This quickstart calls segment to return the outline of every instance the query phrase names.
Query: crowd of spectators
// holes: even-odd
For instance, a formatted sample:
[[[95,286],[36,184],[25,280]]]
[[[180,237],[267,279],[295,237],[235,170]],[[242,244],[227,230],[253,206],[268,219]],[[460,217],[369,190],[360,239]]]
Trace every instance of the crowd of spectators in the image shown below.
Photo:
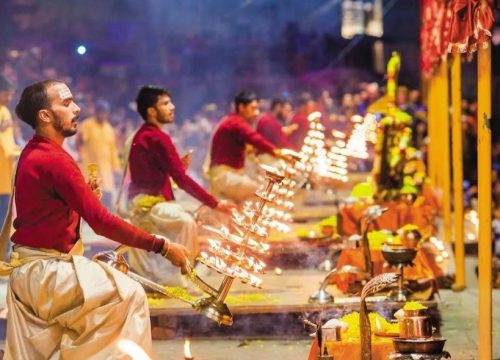
[[[64,80],[69,84],[82,111],[81,120],[94,115],[96,103],[104,99],[111,104],[110,121],[115,131],[119,151],[123,149],[124,142],[140,125],[142,121],[136,113],[133,100],[138,81],[111,75],[102,81],[88,74],[71,74],[68,68],[64,66],[65,56],[61,57],[60,63],[52,59],[51,63],[45,62],[42,49],[34,48],[28,51],[11,51],[4,56],[5,61],[0,64],[0,72],[13,82],[18,93],[24,85],[45,78],[56,78]],[[288,98],[297,111],[297,99],[304,89],[308,90],[314,98],[316,109],[323,113],[323,121],[327,131],[338,130],[348,134],[352,129],[353,124],[351,120],[354,115],[364,115],[370,105],[382,97],[384,90],[377,82],[353,81],[347,82],[323,82],[304,85],[298,82],[295,89],[274,87],[275,91],[263,91],[264,95],[261,102],[261,113],[268,112],[272,97]],[[204,101],[196,108],[179,116],[174,124],[169,125],[166,129],[171,135],[181,154],[193,150],[190,172],[193,177],[203,182],[203,164],[210,145],[210,138],[219,120],[227,113],[231,111],[231,95],[222,100],[214,94],[213,101]],[[462,104],[464,182],[466,205],[473,208],[477,197],[477,100],[464,98]],[[421,99],[420,90],[400,85],[396,97],[397,107],[413,116],[413,145],[420,150],[425,159],[427,144],[427,110]],[[500,145],[494,142],[492,151],[493,159],[493,203],[495,217],[500,218]],[[13,121],[16,144],[22,147],[27,141],[31,131],[21,121]],[[66,148],[76,159],[78,156],[75,139],[69,139]],[[176,102],[176,88],[171,86],[174,102]],[[365,164],[359,170],[369,170],[369,165]],[[11,103],[11,111],[15,104]]]
[[[327,129],[350,130],[352,116],[358,114],[363,115],[370,104],[381,96],[381,91],[374,79],[380,83],[383,79],[374,75],[344,67],[322,69],[332,57],[328,36],[324,34],[301,32],[297,26],[291,24],[278,36],[273,39],[262,39],[249,36],[235,36],[234,48],[246,48],[240,55],[226,49],[212,36],[202,37],[190,34],[172,34],[164,49],[146,63],[134,64],[133,59],[127,56],[121,61],[96,62],[92,57],[79,56],[72,51],[57,49],[47,44],[17,49],[11,47],[0,54],[0,72],[13,82],[18,92],[27,84],[46,78],[58,78],[69,84],[82,110],[81,119],[94,115],[96,101],[104,99],[111,104],[111,121],[120,145],[140,124],[133,101],[137,88],[144,83],[155,83],[168,87],[172,92],[178,115],[176,123],[168,129],[182,151],[193,149],[193,167],[200,178],[204,156],[209,146],[210,135],[219,119],[230,110],[231,98],[236,91],[243,88],[254,88],[265,100],[277,96],[291,99],[293,104],[303,90],[311,92],[316,100],[318,110],[324,113],[323,118]],[[475,196],[477,179],[476,126],[477,101],[473,99],[463,99],[464,179],[471,199]],[[419,90],[400,85],[397,95],[397,106],[414,117],[413,136],[414,145],[425,155],[427,130],[426,109],[422,102]],[[30,131],[22,123],[15,121],[15,139],[22,147]],[[500,168],[500,146],[493,145],[494,169]],[[74,144],[70,140],[68,149],[75,157]],[[263,101],[262,112],[266,111],[269,101]],[[495,202],[500,203],[499,194],[494,192]],[[152,76],[150,70],[157,71],[157,76]],[[228,71],[220,70],[228,65]],[[500,188],[500,179],[498,184],[493,189]],[[144,72],[150,63],[151,69]]]

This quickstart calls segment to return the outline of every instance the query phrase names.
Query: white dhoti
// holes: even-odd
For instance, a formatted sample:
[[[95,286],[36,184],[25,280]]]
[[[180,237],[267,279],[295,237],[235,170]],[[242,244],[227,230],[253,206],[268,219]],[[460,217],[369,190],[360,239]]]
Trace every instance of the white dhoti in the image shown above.
[[[184,210],[189,213],[192,214],[198,226],[198,235],[203,232],[203,228],[200,228],[201,225],[210,225],[218,228],[221,225],[228,226],[231,220],[231,216],[216,210],[202,203],[181,189],[177,189],[174,193],[177,204],[181,205]]]
[[[138,195],[131,201],[130,208],[130,219],[133,224],[146,231],[164,236],[174,242],[184,245],[188,250],[191,255],[190,261],[193,262],[199,251],[197,224],[193,216],[189,213],[180,205],[174,202],[168,202],[159,197],[144,195]],[[175,267],[160,254],[155,254],[139,249],[131,248],[128,253],[129,257],[129,263],[135,272],[149,279],[164,285],[175,286],[185,286],[186,282],[180,273],[179,268]]]
[[[211,192],[214,196],[231,200],[238,203],[252,198],[260,185],[258,181],[255,180],[245,173],[243,169],[236,169],[223,165],[211,166],[209,173],[210,188]]]
[[[19,246],[15,246],[11,262],[15,268],[11,271],[7,299],[8,311],[7,328],[6,359],[130,359],[117,346],[117,340],[126,339],[134,342],[151,356],[152,346],[149,312],[146,297],[141,285],[120,272],[104,264],[94,262],[73,251],[69,254],[59,253],[54,250],[43,250]]]

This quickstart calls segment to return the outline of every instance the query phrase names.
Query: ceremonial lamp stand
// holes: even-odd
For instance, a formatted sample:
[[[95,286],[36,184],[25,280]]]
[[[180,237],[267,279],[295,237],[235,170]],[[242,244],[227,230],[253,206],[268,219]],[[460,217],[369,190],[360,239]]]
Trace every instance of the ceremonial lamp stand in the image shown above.
[[[217,292],[217,295],[197,300],[194,306],[196,310],[213,320],[219,323],[227,326],[231,326],[233,322],[231,313],[224,301],[230,289],[235,278],[240,276],[236,274],[232,275],[226,274]],[[233,216],[233,223],[239,228],[243,230],[242,245],[248,244],[251,235],[254,231],[254,227],[257,223],[262,214],[265,204],[273,201],[272,192],[274,185],[282,181],[284,176],[277,173],[275,169],[266,166],[262,166],[266,172],[266,179],[267,183],[263,191],[255,193],[258,197],[257,208],[247,225]],[[203,263],[219,272],[225,273],[220,269],[215,266],[204,257],[198,259]],[[237,247],[236,257],[243,259],[245,255],[244,246]],[[252,286],[260,287],[260,283],[251,283]],[[247,278],[239,277],[243,282],[247,282]],[[237,266],[243,265],[238,260]]]
[[[413,261],[417,254],[417,249],[411,248],[398,248],[392,249],[387,247],[382,250],[382,254],[384,258],[390,266],[396,267],[399,271],[399,276],[398,287],[389,294],[389,298],[395,301],[403,302],[408,300],[410,296],[410,291],[404,287],[404,268],[408,266],[413,266]]]
[[[205,226],[205,228],[225,241],[224,245],[219,241],[212,239],[208,239],[211,246],[209,250],[214,256],[202,252],[198,258],[200,262],[226,276],[217,290],[198,277],[194,270],[190,271],[188,277],[196,286],[210,296],[193,301],[171,291],[163,286],[130,271],[124,255],[129,250],[127,246],[121,245],[113,251],[102,252],[95,255],[93,260],[103,262],[126,274],[143,285],[163,295],[189,303],[194,309],[220,324],[230,326],[233,322],[232,315],[224,301],[227,296],[235,278],[239,278],[243,283],[247,283],[260,289],[262,280],[249,272],[262,273],[266,264],[256,257],[246,254],[247,249],[257,253],[265,253],[270,247],[261,240],[267,238],[267,232],[264,227],[257,224],[262,214],[265,205],[273,201],[275,196],[272,192],[274,185],[282,181],[285,177],[273,168],[261,165],[265,172],[266,184],[262,190],[258,190],[256,194],[258,198],[256,210],[251,216],[242,215],[234,211],[232,218],[232,223],[239,234],[230,233],[228,229],[221,227],[221,229]],[[221,257],[228,261],[229,265],[224,262]],[[230,245],[236,246],[234,251]],[[254,238],[261,238],[260,242]]]
[[[357,267],[349,265],[346,265],[339,268],[335,268],[326,275],[319,288],[314,294],[309,297],[309,303],[318,303],[320,304],[333,303],[335,298],[326,289],[330,282],[332,276],[340,274],[354,274],[363,279],[370,279],[373,275],[373,270],[369,245],[368,236],[369,225],[376,219],[382,215],[388,208],[383,208],[378,205],[373,205],[368,208],[363,215],[365,222],[361,243],[365,266],[364,272]]]

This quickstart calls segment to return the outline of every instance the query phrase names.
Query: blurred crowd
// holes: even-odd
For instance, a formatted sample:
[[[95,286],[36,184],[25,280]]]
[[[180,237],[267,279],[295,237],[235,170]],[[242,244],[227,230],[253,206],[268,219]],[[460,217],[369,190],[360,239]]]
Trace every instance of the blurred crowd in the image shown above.
[[[116,157],[120,160],[123,156],[123,143],[139,127],[142,122],[136,112],[132,94],[136,91],[135,84],[137,80],[132,81],[118,76],[106,78],[106,81],[100,81],[90,74],[80,73],[72,78],[64,64],[64,59],[58,62],[52,59],[53,67],[46,62],[40,49],[33,48],[29,51],[19,52],[10,51],[0,68],[1,72],[12,85],[16,98],[23,85],[45,78],[58,78],[69,84],[82,111],[80,118],[81,123],[96,117],[109,124],[116,147]],[[333,82],[307,88],[310,100],[304,109],[304,104],[299,101],[304,93],[299,89],[280,91],[272,96],[262,98],[260,102],[261,114],[269,112],[272,99],[276,97],[288,100],[293,109],[286,118],[281,120],[284,126],[291,122],[296,113],[302,112],[321,111],[327,139],[333,129],[349,134],[353,127],[352,117],[356,115],[365,115],[369,106],[381,98],[385,90],[375,82],[340,83]],[[181,154],[193,150],[190,172],[194,178],[203,181],[202,171],[203,165],[213,131],[219,120],[231,110],[231,97],[221,101],[214,94],[214,101],[202,104],[197,110],[179,118],[166,129],[172,137]],[[476,148],[477,126],[477,101],[473,99],[463,99],[464,177],[468,204],[472,203],[477,194],[477,157]],[[396,101],[399,108],[413,116],[413,143],[425,159],[427,144],[427,112],[419,90],[400,85],[397,92]],[[495,144],[493,148],[493,165],[495,170],[493,192],[495,204],[500,204],[500,179],[497,174],[500,169],[500,145]],[[69,153],[80,161],[86,145],[82,136],[68,139],[66,146]],[[16,144],[21,147],[25,144],[31,131],[21,122],[13,120],[12,124]],[[110,186],[110,199],[115,196],[121,174],[120,166],[115,165],[111,167],[114,174],[112,181],[115,186]],[[164,84],[171,89],[175,103],[177,89],[168,83]],[[7,101],[4,105],[12,110],[15,104]]]
[[[68,76],[63,66],[46,67],[42,56],[35,51],[11,54],[1,66],[1,72],[12,85],[16,98],[23,85],[45,78],[58,78],[69,84],[81,109],[80,123],[96,117],[110,124],[116,144],[116,155],[121,158],[124,141],[140,126],[142,121],[136,112],[133,97],[118,95],[133,92],[130,88],[123,89],[118,78],[115,83],[102,82],[80,74],[74,78]],[[323,115],[323,120],[327,133],[335,129],[348,133],[352,128],[351,117],[357,114],[364,115],[369,105],[381,97],[381,92],[377,83],[360,83],[353,86],[352,91],[339,96],[331,95],[339,92],[335,83],[325,88],[318,88],[309,94],[306,103],[299,105],[298,100],[301,95],[301,91],[277,93],[276,97],[285,99],[293,106],[288,118],[282,119],[283,125],[289,123],[296,112],[304,112],[306,116],[313,111],[320,111]],[[202,166],[209,144],[211,135],[218,121],[231,110],[231,97],[223,102],[205,103],[196,111],[183,118],[177,118],[175,123],[166,128],[180,151],[194,150],[191,171],[196,178],[202,180]],[[401,87],[401,94],[398,98],[398,104],[409,112],[414,112],[420,105],[419,92]],[[81,136],[68,139],[66,143],[67,151],[79,161],[86,145]],[[12,121],[16,143],[21,147],[26,143],[32,131],[19,121]],[[269,112],[272,98],[264,98],[260,100],[261,114]],[[176,90],[173,86],[172,90],[174,102],[176,98]],[[4,104],[12,110],[15,104],[11,103]],[[425,115],[421,121],[425,124]],[[118,172],[118,167],[113,168]]]

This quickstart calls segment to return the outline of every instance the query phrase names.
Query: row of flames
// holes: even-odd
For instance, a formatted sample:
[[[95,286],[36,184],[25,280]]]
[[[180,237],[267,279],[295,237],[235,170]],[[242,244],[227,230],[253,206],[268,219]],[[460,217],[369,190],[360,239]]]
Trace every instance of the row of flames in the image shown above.
[[[288,224],[292,220],[291,213],[294,205],[292,200],[295,194],[295,190],[300,183],[296,177],[298,169],[302,169],[300,164],[297,160],[293,165],[281,163],[279,170],[264,165],[262,166],[266,172],[266,183],[256,192],[257,200],[245,202],[241,211],[233,211],[230,228],[223,225],[217,227],[203,226],[211,234],[208,238],[208,248],[199,254],[199,261],[220,273],[231,278],[237,278],[242,282],[258,288],[262,287],[262,279],[257,275],[265,273],[266,265],[259,257],[268,253],[270,247],[267,241],[270,229],[282,232],[289,232],[290,228]]]
[[[242,282],[258,288],[262,287],[262,279],[255,274],[264,274],[267,265],[257,256],[268,254],[270,247],[266,240],[271,229],[280,232],[290,232],[289,224],[292,220],[291,212],[294,206],[293,199],[297,188],[301,186],[304,180],[298,177],[298,173],[309,175],[313,173],[323,177],[339,180],[344,182],[348,181],[347,161],[349,157],[360,159],[368,159],[367,141],[376,142],[376,121],[374,116],[366,116],[361,122],[358,118],[352,119],[356,122],[353,132],[346,143],[346,134],[338,131],[333,131],[334,144],[327,150],[325,143],[324,126],[320,123],[321,115],[318,111],[308,117],[310,124],[310,129],[300,153],[301,159],[292,166],[283,163],[279,171],[283,173],[284,177],[281,181],[271,181],[268,177],[268,183],[260,188],[256,193],[258,200],[245,202],[241,212],[234,211],[232,215],[232,224],[231,229],[222,225],[218,228],[209,226],[203,226],[212,235],[208,239],[208,249],[200,253],[199,260],[207,266],[227,276],[240,279]],[[185,339],[184,354],[184,359],[192,359],[189,339]]]
[[[348,182],[348,159],[366,159],[369,157],[367,144],[376,142],[376,132],[377,124],[376,117],[372,114],[368,114],[364,117],[357,115],[351,119],[354,124],[354,128],[348,139],[346,134],[337,130],[333,130],[331,134],[333,139],[331,144],[327,145],[327,140],[325,140],[325,128],[321,123],[322,114],[319,112],[313,112],[308,117],[310,127],[301,150],[302,159],[301,161],[306,171],[310,175],[316,175],[322,178],[334,179],[343,182]]]
[[[310,129],[300,153],[293,153],[294,164],[281,163],[279,170],[262,164],[262,168],[266,171],[266,183],[256,192],[257,200],[244,203],[242,210],[233,212],[230,227],[221,226],[217,227],[205,226],[210,235],[208,239],[208,248],[197,257],[200,262],[229,278],[236,279],[258,288],[262,287],[262,280],[258,275],[265,273],[266,265],[259,257],[269,252],[270,246],[266,243],[270,230],[289,232],[295,191],[313,174],[342,181],[348,181],[347,161],[349,157],[363,159],[368,157],[366,141],[374,142],[375,137],[376,121],[374,116],[369,115],[364,118],[355,118],[354,130],[347,142],[345,134],[337,131],[332,132],[334,143],[327,148],[325,142],[324,127],[321,123],[321,113],[316,112],[309,115]]]

